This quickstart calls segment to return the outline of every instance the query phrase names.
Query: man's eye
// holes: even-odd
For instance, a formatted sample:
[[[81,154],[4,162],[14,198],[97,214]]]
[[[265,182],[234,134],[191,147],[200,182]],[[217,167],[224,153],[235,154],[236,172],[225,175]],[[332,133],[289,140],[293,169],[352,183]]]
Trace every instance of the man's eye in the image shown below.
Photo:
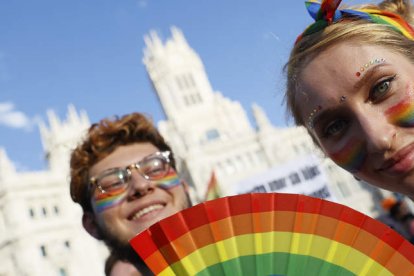
[[[385,97],[388,93],[390,91],[391,83],[395,78],[396,77],[395,75],[382,81],[375,85],[371,91],[369,96],[371,101],[374,102],[378,101]]]
[[[114,188],[116,188],[121,186],[125,183],[124,182],[118,181],[116,182],[114,182],[109,185],[109,187]]]
[[[154,166],[146,169],[145,174],[151,178],[157,179],[157,178],[165,176],[167,167],[163,166]]]
[[[102,188],[103,189],[107,191],[110,190],[114,190],[121,187],[127,183],[129,179],[128,178],[128,172],[125,170],[118,170],[103,177],[99,180],[99,184]]]
[[[338,119],[328,124],[324,129],[323,133],[324,137],[329,137],[333,136],[338,135],[344,131],[347,127],[348,124],[346,120],[340,119]]]
[[[125,183],[119,180],[118,181],[114,181],[110,182],[106,181],[107,182],[101,182],[100,184],[103,189],[107,191],[113,190],[123,186],[124,184]]]

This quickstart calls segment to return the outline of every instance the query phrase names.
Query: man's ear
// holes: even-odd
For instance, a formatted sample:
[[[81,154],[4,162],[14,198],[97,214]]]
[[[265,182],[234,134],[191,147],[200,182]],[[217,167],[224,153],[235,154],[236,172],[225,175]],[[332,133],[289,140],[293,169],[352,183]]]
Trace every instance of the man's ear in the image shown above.
[[[181,183],[181,184],[183,187],[186,193],[187,192],[188,194],[189,190],[189,186],[187,182],[183,179],[180,179]]]
[[[190,190],[192,189],[189,185],[185,180],[181,179],[181,184],[184,190],[185,194],[187,198],[188,206],[185,208],[191,207],[193,206],[192,197],[196,197],[196,195],[194,195],[194,191]],[[200,202],[197,197],[195,200],[196,202]]]
[[[102,240],[99,229],[98,228],[94,214],[91,212],[84,212],[82,218],[82,222],[83,226],[88,233],[95,238],[99,240]]]

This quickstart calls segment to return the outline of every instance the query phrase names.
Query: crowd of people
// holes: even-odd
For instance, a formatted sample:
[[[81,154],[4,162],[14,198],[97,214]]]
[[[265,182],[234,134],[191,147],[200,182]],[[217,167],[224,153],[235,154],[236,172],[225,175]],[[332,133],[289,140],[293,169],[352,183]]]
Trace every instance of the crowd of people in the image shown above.
[[[397,194],[384,198],[381,203],[383,210],[384,210],[384,214],[377,218],[377,219],[390,227],[412,243],[414,243],[414,215],[405,198],[398,194]]]
[[[286,97],[288,109],[297,125],[305,127],[315,142],[328,157],[358,178],[379,187],[414,198],[414,48],[413,9],[411,1],[397,0],[386,0],[378,4],[369,4],[339,9],[340,0],[325,0],[321,3],[307,2],[307,8],[315,21],[297,38],[286,66],[287,80]],[[70,192],[73,200],[81,205],[83,212],[82,223],[87,232],[97,239],[106,243],[111,252],[106,267],[106,275],[151,275],[150,271],[128,244],[129,239],[159,220],[191,206],[185,180],[181,179],[175,165],[174,153],[149,119],[140,113],[132,114],[103,120],[91,126],[85,140],[72,152]],[[402,201],[384,202],[391,219],[399,222],[403,232],[411,239],[413,234],[413,217]]]

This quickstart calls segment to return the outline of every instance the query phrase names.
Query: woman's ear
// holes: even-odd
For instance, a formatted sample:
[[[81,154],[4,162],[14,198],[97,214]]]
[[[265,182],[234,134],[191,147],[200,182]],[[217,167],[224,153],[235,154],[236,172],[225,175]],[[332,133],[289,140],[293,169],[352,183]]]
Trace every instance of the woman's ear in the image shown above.
[[[82,223],[84,228],[90,235],[99,240],[102,240],[102,238],[99,231],[95,216],[92,212],[84,212],[82,218]]]

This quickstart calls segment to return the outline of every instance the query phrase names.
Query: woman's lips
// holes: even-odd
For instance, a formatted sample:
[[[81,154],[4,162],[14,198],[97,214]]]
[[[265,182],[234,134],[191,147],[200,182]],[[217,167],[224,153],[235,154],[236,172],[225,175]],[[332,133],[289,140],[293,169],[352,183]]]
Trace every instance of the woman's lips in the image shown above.
[[[384,163],[379,170],[392,175],[403,174],[408,172],[414,169],[414,143],[412,143],[401,150],[395,154],[391,158],[384,162]]]

